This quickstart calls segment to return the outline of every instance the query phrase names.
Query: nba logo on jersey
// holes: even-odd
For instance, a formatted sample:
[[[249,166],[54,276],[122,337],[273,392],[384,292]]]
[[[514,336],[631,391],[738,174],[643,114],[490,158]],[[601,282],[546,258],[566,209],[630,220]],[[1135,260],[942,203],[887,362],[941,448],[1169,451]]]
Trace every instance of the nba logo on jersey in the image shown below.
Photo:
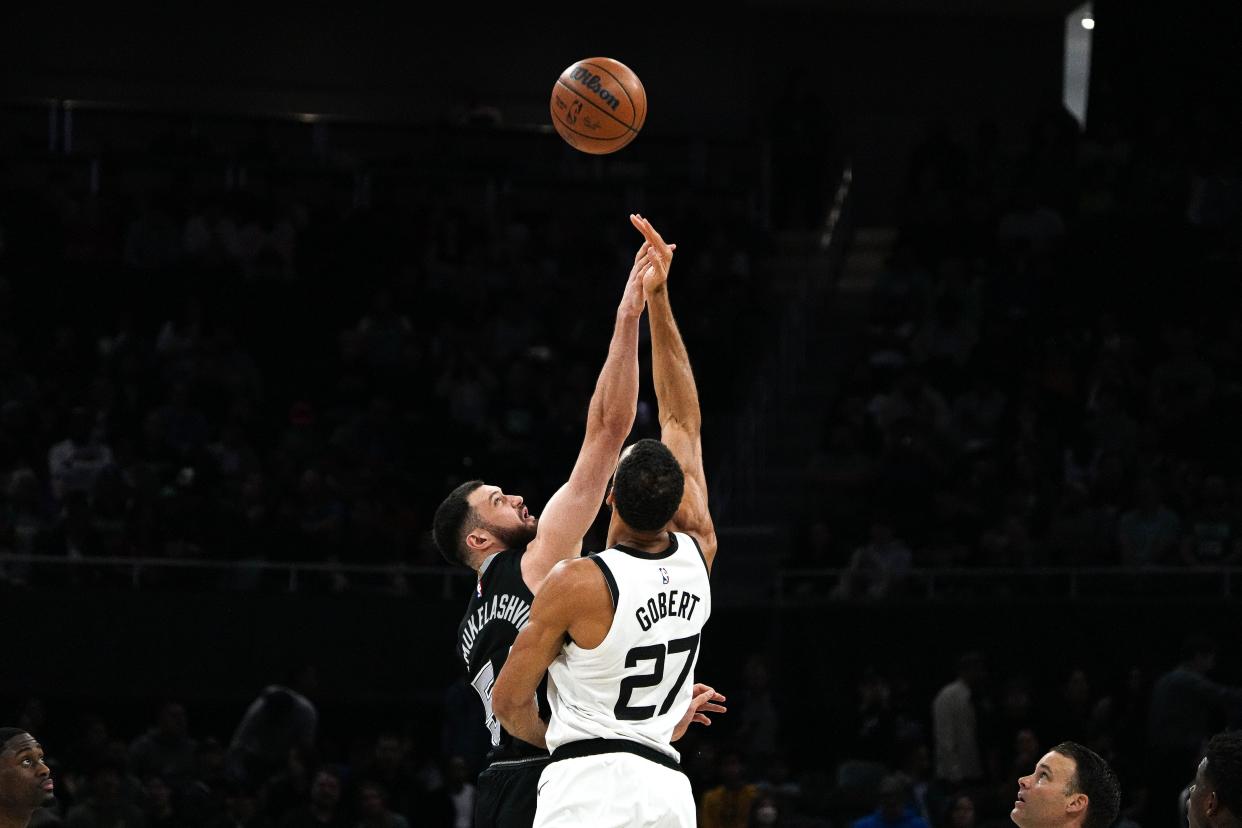
[[[476,584],[476,595],[481,598],[482,596],[482,590],[481,577]]]
[[[668,570],[663,567],[659,568],[663,584],[668,584],[670,581]]]

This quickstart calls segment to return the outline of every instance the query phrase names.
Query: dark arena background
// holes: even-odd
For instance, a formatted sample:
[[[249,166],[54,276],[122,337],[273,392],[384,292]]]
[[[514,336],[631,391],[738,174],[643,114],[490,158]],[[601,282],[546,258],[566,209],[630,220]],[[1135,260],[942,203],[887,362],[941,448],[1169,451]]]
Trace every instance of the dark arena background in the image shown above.
[[[453,637],[475,580],[444,565],[429,537],[432,511],[454,484],[478,476],[524,496],[536,514],[572,468],[621,285],[639,239],[625,217],[641,211],[678,247],[669,287],[702,395],[707,476],[720,545],[697,678],[727,694],[730,710],[679,743],[704,826],[851,826],[896,792],[905,800],[901,826],[1007,825],[1018,780],[1058,741],[1078,740],[1106,756],[1120,775],[1126,826],[1171,827],[1207,736],[1242,722],[1242,304],[1242,189],[1238,4],[853,1],[752,3],[713,10],[459,10],[432,17],[328,5],[0,11],[0,614],[5,630],[0,721],[35,733],[54,767],[59,803],[34,824],[184,826],[420,825],[465,826],[487,744],[479,699],[466,682]],[[590,156],[569,148],[549,125],[550,86],[567,65],[594,54],[623,60],[644,81],[650,109],[642,134],[616,155]],[[258,771],[233,743],[246,712],[272,684],[296,690],[318,714]],[[634,438],[660,434],[646,355]]]

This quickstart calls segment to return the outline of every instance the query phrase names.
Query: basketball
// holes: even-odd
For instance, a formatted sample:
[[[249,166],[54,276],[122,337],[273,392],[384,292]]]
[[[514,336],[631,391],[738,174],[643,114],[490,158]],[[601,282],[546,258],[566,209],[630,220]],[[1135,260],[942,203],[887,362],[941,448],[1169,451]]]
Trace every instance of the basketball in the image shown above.
[[[606,154],[614,152],[628,145],[643,126],[647,112],[647,101],[642,83],[633,71],[618,61],[608,58],[590,58],[576,62],[563,71],[553,87],[550,104],[553,124],[563,139],[577,150],[592,154]]]

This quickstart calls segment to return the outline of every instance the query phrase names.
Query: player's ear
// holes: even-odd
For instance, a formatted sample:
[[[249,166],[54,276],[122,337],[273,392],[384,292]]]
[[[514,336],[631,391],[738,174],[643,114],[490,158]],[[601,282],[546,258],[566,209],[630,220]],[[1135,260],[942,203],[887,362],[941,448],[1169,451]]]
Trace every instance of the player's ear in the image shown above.
[[[479,550],[483,548],[493,539],[490,533],[485,529],[481,527],[477,527],[469,532],[466,536],[465,541],[467,548],[471,550]]]

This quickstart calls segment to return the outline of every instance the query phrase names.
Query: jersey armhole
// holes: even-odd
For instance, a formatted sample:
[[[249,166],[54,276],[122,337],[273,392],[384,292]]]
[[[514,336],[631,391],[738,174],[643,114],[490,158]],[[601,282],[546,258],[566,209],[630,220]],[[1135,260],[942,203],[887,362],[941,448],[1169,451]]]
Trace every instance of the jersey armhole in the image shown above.
[[[614,612],[617,611],[619,604],[619,589],[614,576],[607,564],[597,555],[593,555],[588,558],[599,567],[607,583],[612,601]]]
[[[689,538],[694,545],[703,564],[710,580],[711,570],[706,561],[705,556],[697,539],[692,535],[688,533],[683,533]]]

